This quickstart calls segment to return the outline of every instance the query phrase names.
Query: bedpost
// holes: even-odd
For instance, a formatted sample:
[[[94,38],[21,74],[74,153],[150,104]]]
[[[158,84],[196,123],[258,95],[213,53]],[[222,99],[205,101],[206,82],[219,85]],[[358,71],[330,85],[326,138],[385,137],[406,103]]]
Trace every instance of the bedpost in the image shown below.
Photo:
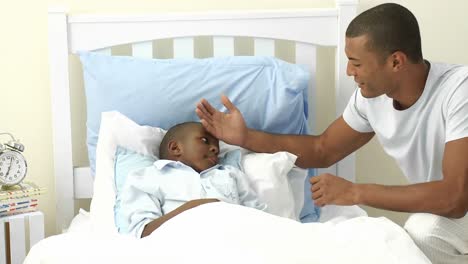
[[[48,11],[49,60],[51,96],[52,127],[53,135],[53,149],[56,203],[56,229],[57,233],[61,233],[67,228],[73,217],[74,213],[73,165],[72,156],[71,122],[70,103],[69,80],[68,68],[69,64],[68,57],[67,16],[64,8],[53,8]]]
[[[357,10],[358,0],[336,0],[336,4],[339,12],[338,18],[339,28],[339,40],[336,52],[336,85],[335,89],[336,93],[336,111],[337,117],[341,116],[353,92],[356,85],[352,79],[346,75],[347,59],[344,51],[345,43],[345,34],[348,26],[352,19],[356,16]],[[355,169],[355,155],[354,152],[337,164],[337,175],[353,182],[356,182]]]

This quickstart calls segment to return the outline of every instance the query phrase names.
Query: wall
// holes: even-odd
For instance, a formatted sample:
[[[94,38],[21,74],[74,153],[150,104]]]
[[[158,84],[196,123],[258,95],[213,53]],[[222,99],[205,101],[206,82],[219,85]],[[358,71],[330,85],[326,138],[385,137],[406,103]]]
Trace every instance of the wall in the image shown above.
[[[2,106],[0,113],[0,131],[10,132],[26,146],[25,155],[29,164],[28,179],[46,187],[49,191],[40,199],[40,209],[46,214],[46,235],[55,234],[55,197],[53,171],[50,95],[48,72],[47,29],[47,10],[49,6],[67,6],[71,13],[121,13],[125,12],[144,13],[152,12],[253,9],[305,8],[316,7],[333,7],[334,0],[253,0],[222,1],[216,0],[175,0],[171,1],[155,0],[138,1],[122,0],[118,1],[102,0],[98,1],[86,0],[77,1],[67,0],[38,0],[34,1],[18,0],[3,3],[0,13],[0,32],[2,39],[0,46],[2,57],[0,65],[0,95]],[[422,34],[424,55],[427,59],[447,62],[468,64],[468,54],[464,50],[468,43],[468,23],[464,22],[464,10],[468,10],[468,3],[463,0],[452,0],[448,6],[443,1],[403,0],[398,2],[410,8],[419,20]],[[359,182],[376,182],[390,184],[405,184],[404,178],[394,162],[384,154],[377,143],[373,141],[357,153],[357,173]],[[318,122],[318,126],[321,131],[334,119],[333,111],[333,86],[329,81],[333,76],[329,66],[325,66],[320,72],[318,78],[321,88],[317,95],[325,97],[318,106],[320,111],[325,113]],[[401,224],[407,215],[371,209],[367,209],[371,215],[385,215]],[[79,148],[74,143],[75,165],[81,165],[86,162],[85,150]],[[323,49],[319,55],[319,60],[326,62],[333,58],[333,50]],[[78,102],[83,100],[82,92],[73,91],[72,107],[79,109]],[[84,130],[78,127],[73,130],[75,143],[83,142]],[[363,10],[384,1],[361,0],[359,9]],[[82,119],[83,115],[74,115],[73,120]],[[78,76],[71,76],[72,80],[80,80]],[[77,66],[77,62],[73,59],[72,66]],[[8,141],[2,137],[0,142]],[[82,205],[86,207],[86,201]]]

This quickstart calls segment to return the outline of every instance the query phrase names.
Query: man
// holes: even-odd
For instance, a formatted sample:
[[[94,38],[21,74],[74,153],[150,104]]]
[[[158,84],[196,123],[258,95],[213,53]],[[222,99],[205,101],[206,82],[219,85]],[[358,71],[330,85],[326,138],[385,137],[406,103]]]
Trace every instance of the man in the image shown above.
[[[389,210],[415,213],[407,221],[405,228],[422,251],[435,263],[468,263],[468,67],[435,63],[423,60],[419,27],[416,19],[410,11],[398,4],[382,4],[362,13],[351,22],[347,30],[345,52],[348,58],[347,74],[353,78],[359,87],[352,96],[342,116],[332,123],[324,133],[318,136],[290,135],[276,135],[248,129],[240,112],[225,96],[222,100],[229,113],[222,113],[213,108],[205,99],[197,105],[196,111],[206,129],[221,140],[259,152],[271,152],[285,150],[298,155],[297,165],[304,167],[327,167],[337,162],[366,144],[375,134],[387,153],[395,159],[411,184],[406,186],[385,186],[373,184],[355,184],[329,173],[310,178],[312,198],[318,207],[329,204],[346,205],[362,204]]]

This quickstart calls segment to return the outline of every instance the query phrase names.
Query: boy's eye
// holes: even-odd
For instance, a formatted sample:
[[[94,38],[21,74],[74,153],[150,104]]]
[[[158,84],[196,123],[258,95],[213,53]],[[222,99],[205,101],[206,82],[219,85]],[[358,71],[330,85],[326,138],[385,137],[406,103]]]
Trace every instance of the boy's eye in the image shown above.
[[[202,137],[201,140],[206,143],[208,143],[208,139],[206,137]]]

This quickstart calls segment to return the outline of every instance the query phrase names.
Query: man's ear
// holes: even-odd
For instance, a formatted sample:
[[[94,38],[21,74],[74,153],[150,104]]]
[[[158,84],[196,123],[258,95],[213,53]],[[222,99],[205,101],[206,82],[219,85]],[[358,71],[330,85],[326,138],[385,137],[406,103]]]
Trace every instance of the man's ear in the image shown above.
[[[406,65],[407,61],[407,55],[404,53],[400,51],[396,51],[390,56],[392,61],[393,71],[398,71],[404,67]]]
[[[181,146],[178,141],[175,140],[171,140],[168,144],[168,152],[171,156],[175,156],[177,157],[181,155],[182,154],[182,150]]]

